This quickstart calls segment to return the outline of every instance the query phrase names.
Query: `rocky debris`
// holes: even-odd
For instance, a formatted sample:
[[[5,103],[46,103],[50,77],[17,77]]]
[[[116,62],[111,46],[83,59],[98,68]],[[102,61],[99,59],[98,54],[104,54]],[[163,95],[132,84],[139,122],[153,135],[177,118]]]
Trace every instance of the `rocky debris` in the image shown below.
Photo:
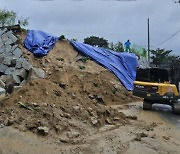
[[[137,133],[135,139],[133,140],[137,141],[141,141],[141,138],[147,137],[149,136],[145,133],[144,132],[140,133]]]
[[[37,130],[38,134],[46,136],[46,134],[47,136],[49,132],[49,128],[40,126],[40,127],[37,128]]]
[[[6,126],[10,126],[14,123],[13,119],[9,119],[9,118],[5,120],[4,125]]]
[[[95,94],[94,95],[90,94],[89,97],[91,99],[93,99],[97,101],[98,103],[105,104],[105,103],[102,97]]]
[[[4,126],[4,124],[0,124],[0,128],[3,128]]]
[[[1,87],[0,95],[4,94],[4,90],[6,94],[7,93],[11,93],[14,89],[18,89],[25,84],[28,80],[40,78],[44,78],[45,76],[45,74],[43,70],[39,68],[35,68],[23,57],[23,53],[19,47],[18,46],[17,41],[18,43],[18,38],[14,35],[12,31],[8,31],[5,27],[5,29],[0,29],[0,89]],[[15,85],[15,88],[12,88],[14,87]]]
[[[5,97],[5,91],[6,93],[5,89],[0,87],[0,100],[3,100]]]
[[[68,138],[72,139],[75,138],[76,138],[80,136],[80,133],[75,131],[71,131],[66,134]]]

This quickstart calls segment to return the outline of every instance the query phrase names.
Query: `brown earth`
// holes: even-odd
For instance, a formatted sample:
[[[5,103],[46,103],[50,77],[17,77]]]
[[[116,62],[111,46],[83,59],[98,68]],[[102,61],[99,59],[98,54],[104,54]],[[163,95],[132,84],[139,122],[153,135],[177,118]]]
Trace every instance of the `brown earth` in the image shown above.
[[[176,138],[172,139],[171,131],[176,129],[170,126],[160,119],[156,118],[155,114],[143,113],[142,108],[138,109],[134,106],[139,106],[139,102],[134,105],[129,103],[140,101],[140,99],[133,96],[131,92],[126,91],[118,79],[110,72],[93,61],[89,60],[82,61],[78,59],[79,55],[68,42],[69,41],[59,41],[46,57],[40,58],[36,58],[21,45],[24,55],[33,66],[41,68],[45,71],[46,75],[45,79],[32,80],[20,89],[7,96],[5,100],[0,103],[0,122],[5,128],[0,129],[0,153],[64,153],[135,153],[162,153],[173,153],[180,152],[178,148],[179,144]],[[33,142],[36,146],[29,143]],[[9,133],[9,138],[6,137]]]

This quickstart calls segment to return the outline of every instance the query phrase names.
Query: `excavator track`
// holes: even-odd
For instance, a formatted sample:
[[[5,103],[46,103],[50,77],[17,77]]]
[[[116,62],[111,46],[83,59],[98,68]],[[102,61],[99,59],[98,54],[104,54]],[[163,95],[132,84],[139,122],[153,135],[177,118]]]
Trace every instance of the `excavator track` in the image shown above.
[[[172,106],[172,112],[175,114],[180,114],[180,102],[176,101],[175,101]]]
[[[151,110],[152,108],[152,104],[149,100],[145,99],[143,101],[143,110]]]

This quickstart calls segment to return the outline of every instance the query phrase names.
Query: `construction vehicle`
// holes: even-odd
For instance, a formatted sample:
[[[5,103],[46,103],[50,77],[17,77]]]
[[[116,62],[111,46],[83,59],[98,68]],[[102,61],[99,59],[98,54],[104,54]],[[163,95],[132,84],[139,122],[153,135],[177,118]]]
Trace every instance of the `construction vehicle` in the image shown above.
[[[172,107],[172,111],[176,114],[180,114],[180,103],[178,102],[179,96],[179,92],[178,85],[174,84],[169,78],[169,74],[167,69],[155,67],[151,67],[147,68],[138,68],[137,71],[136,77],[136,81],[134,81],[134,85],[133,94],[136,96],[143,98],[143,109],[146,110],[151,110],[153,104],[167,104],[171,106]]]

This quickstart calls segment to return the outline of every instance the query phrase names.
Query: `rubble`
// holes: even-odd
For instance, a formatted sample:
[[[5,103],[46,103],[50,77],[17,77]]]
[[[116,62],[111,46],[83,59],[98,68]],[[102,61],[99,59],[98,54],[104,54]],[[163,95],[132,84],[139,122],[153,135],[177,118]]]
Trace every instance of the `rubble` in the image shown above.
[[[0,84],[1,90],[0,95],[4,95],[7,92],[5,87],[11,83],[15,86],[15,89],[19,89],[22,86],[28,81],[32,79],[43,78],[45,77],[45,74],[43,70],[39,68],[35,68],[23,57],[23,53],[21,50],[21,48],[19,48],[17,42],[18,42],[18,38],[14,35],[12,31],[8,31],[5,27],[5,29],[0,29]]]
[[[41,135],[48,135],[49,132],[49,128],[40,126],[40,127],[37,128],[38,133]]]

